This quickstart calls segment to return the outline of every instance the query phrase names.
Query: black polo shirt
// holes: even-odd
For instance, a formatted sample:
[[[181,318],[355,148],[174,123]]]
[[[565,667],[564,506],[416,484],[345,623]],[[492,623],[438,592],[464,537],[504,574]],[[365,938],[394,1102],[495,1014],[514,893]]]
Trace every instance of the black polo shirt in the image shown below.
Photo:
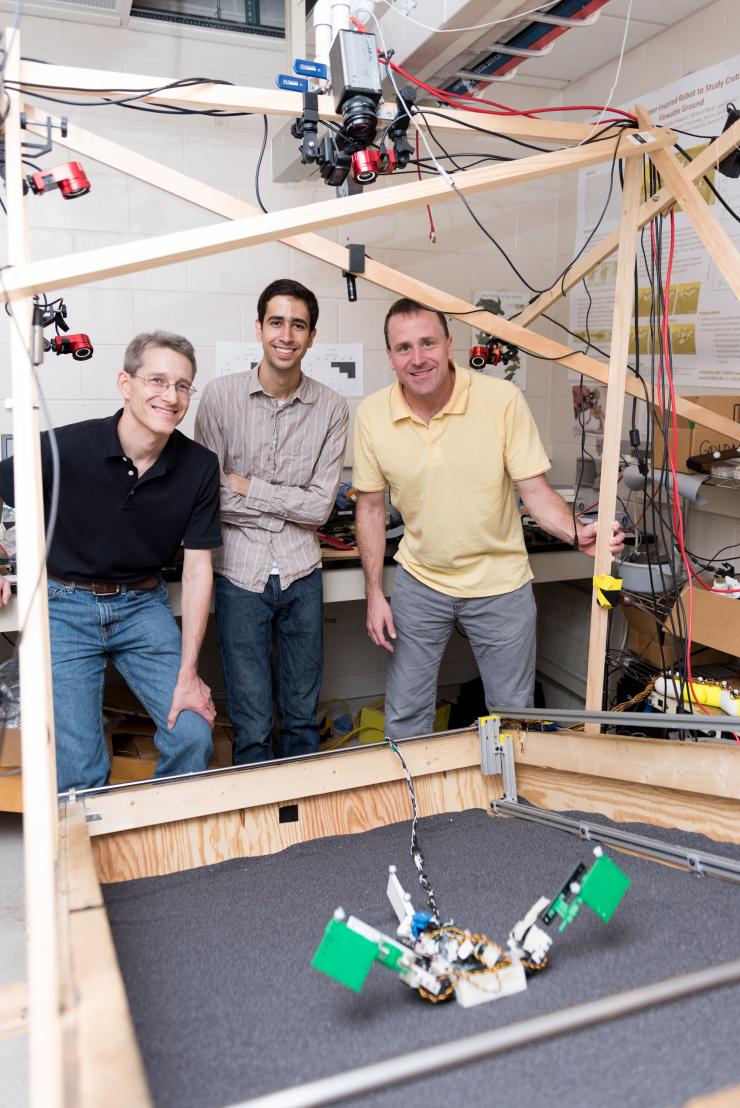
[[[140,478],[131,460],[123,452],[116,429],[123,410],[111,417],[70,424],[55,430],[60,462],[60,488],[58,514],[46,567],[51,577],[124,583],[145,579],[173,562],[181,544],[187,549],[211,549],[221,545],[219,510],[219,466],[216,454],[174,430],[158,460]],[[42,472],[45,513],[48,522],[52,484],[52,460],[48,431],[41,435]],[[15,503],[13,457],[0,463],[0,498],[11,505]]]

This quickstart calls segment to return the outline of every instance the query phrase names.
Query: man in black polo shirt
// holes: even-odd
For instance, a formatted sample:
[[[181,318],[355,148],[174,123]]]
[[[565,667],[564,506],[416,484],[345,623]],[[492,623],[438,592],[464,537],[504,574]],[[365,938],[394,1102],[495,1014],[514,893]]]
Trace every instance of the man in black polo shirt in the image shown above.
[[[212,586],[211,550],[221,544],[219,517],[219,470],[216,455],[175,430],[188,410],[197,363],[192,345],[182,336],[160,331],[138,335],[129,345],[116,383],[125,405],[116,415],[57,428],[60,480],[58,513],[47,562],[58,789],[102,787],[108,781],[109,763],[101,716],[105,664],[109,657],[157,724],[155,742],[160,752],[156,776],[205,770],[212,749],[211,730],[215,712],[209,688],[197,676],[197,662],[209,612]],[[170,609],[159,570],[173,561],[181,544],[185,547],[182,583],[182,637]],[[49,435],[41,437],[43,487],[47,520],[51,506],[53,466]],[[0,463],[0,498],[14,504],[12,458]],[[0,604],[9,596],[6,582],[0,585]]]

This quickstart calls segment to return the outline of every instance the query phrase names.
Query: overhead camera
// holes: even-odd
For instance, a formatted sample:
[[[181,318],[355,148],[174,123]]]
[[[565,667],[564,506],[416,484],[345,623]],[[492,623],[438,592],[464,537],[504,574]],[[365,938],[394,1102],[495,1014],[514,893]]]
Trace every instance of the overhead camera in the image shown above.
[[[518,348],[507,343],[502,343],[492,337],[486,345],[476,345],[471,347],[469,355],[469,367],[480,371],[487,365],[496,366],[500,364],[507,366],[510,361],[518,355]]]
[[[354,180],[361,184],[369,184],[376,180],[378,175],[392,173],[397,167],[397,160],[395,151],[391,150],[366,149],[353,153],[351,161]]]
[[[318,134],[319,121],[317,92],[303,92],[304,113],[291,126],[291,134],[298,139],[302,164],[317,163],[324,182],[339,189],[351,174],[356,185],[370,184],[378,177],[406,167],[414,151],[406,134],[416,93],[412,85],[405,86],[396,98],[396,117],[387,125],[378,146],[373,146],[378,129],[378,112],[382,95],[380,70],[375,35],[340,29],[335,38],[330,51],[332,85],[337,113],[341,115],[341,123],[319,139]]]
[[[62,298],[49,302],[44,295],[43,301],[36,295],[34,302],[32,321],[32,335],[33,365],[41,365],[44,352],[51,351],[58,355],[71,354],[74,360],[86,360],[92,357],[94,349],[88,334],[82,333],[68,334],[69,326],[66,321],[67,309]],[[46,339],[43,334],[44,327],[55,326],[56,334],[50,339]]]
[[[54,188],[58,188],[65,199],[75,198],[87,194],[90,190],[90,182],[81,163],[74,161],[58,165],[49,169],[43,169],[27,177],[24,182],[24,192],[30,191],[36,194],[41,194]]]
[[[62,336],[58,335],[45,342],[45,349],[50,350],[57,354],[71,354],[74,360],[86,360],[92,357],[94,348],[88,335],[81,333]]]

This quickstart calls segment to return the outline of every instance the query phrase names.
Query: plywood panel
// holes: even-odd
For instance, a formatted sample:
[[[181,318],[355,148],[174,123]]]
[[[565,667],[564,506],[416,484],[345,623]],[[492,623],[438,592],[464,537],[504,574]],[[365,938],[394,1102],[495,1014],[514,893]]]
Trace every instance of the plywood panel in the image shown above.
[[[89,825],[89,834],[94,837],[137,826],[161,824],[218,812],[228,812],[315,795],[321,795],[403,779],[404,772],[395,754],[386,745],[369,747],[273,763],[258,764],[208,775],[198,775],[164,783],[153,782],[92,797],[86,800],[86,811],[96,818]],[[402,743],[403,753],[414,778],[460,768],[480,765],[479,738],[476,730],[470,730]]]
[[[405,779],[318,796],[307,796],[230,812],[220,813],[101,836],[92,841],[99,879],[105,883],[176,872],[241,857],[271,854],[297,843],[331,835],[353,834],[411,818],[411,806]],[[483,778],[477,768],[464,768],[419,778],[415,784],[420,816],[477,807],[487,809],[492,799],[501,795],[500,778]],[[280,823],[280,808],[290,809],[294,804],[297,809],[298,821]]]
[[[539,807],[557,811],[578,810],[602,814],[615,821],[636,822],[700,833],[719,841],[740,843],[740,801],[611,780],[606,780],[593,776],[560,772],[531,767],[523,767],[516,772],[519,797],[527,799]]]

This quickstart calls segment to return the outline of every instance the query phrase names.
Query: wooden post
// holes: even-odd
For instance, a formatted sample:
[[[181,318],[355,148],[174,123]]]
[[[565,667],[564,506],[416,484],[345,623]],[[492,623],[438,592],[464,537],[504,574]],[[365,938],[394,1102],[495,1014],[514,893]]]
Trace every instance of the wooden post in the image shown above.
[[[635,263],[641,187],[643,176],[642,163],[633,159],[626,162],[619,244],[602,457],[602,470],[599,494],[598,529],[594,576],[611,572],[612,557],[609,548],[612,521],[615,515],[621,434],[624,408],[626,374],[633,295],[633,272]],[[608,610],[598,606],[595,589],[592,594],[592,605],[588,662],[586,710],[600,711],[602,707],[603,675],[608,623]],[[599,725],[589,725],[588,732],[598,733]]]
[[[19,624],[22,630],[19,647],[23,777],[24,837],[24,861],[30,1027],[30,1102],[33,1108],[58,1108],[63,1102],[59,961],[55,905],[55,866],[57,841],[56,784],[45,561],[43,508],[37,414],[38,398],[30,359],[32,304],[28,297],[13,303],[10,336],[13,417]],[[18,266],[28,262],[28,237],[22,186],[24,169],[21,160],[20,96],[6,90],[5,161],[8,219],[8,261]],[[20,33],[16,27],[4,31],[8,82],[20,80]]]

